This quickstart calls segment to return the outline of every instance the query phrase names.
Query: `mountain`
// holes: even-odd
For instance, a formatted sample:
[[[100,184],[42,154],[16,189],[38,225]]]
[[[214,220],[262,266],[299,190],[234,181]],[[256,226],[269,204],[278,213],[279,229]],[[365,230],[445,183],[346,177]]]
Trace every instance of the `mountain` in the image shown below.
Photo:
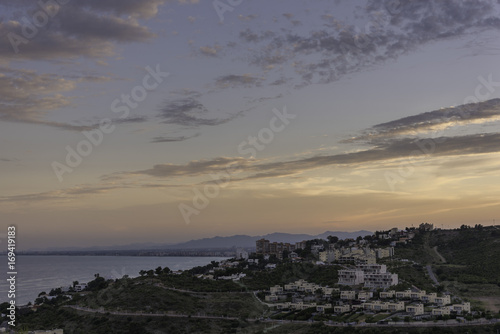
[[[148,243],[140,243],[124,245],[84,247],[70,247],[39,249],[30,249],[26,252],[62,252],[66,251],[71,252],[87,252],[111,250],[121,251],[140,250],[162,250],[169,249],[173,250],[190,249],[215,249],[241,247],[249,248],[255,247],[255,241],[264,238],[274,242],[283,242],[294,243],[305,240],[316,239],[326,239],[329,235],[336,236],[340,239],[352,238],[354,239],[360,236],[372,235],[373,232],[363,230],[353,232],[329,231],[316,235],[302,234],[279,233],[277,232],[259,236],[237,235],[222,237],[218,236],[209,238],[198,239],[176,244]]]
[[[359,236],[373,235],[373,232],[362,230],[359,231],[351,232],[329,231],[316,235],[303,234],[273,233],[260,236],[237,235],[225,237],[215,236],[217,237],[199,239],[168,246],[169,249],[181,249],[220,248],[243,247],[247,248],[251,247],[255,247],[255,241],[263,238],[271,241],[294,243],[305,240],[316,239],[325,239],[330,235],[339,237],[339,239],[356,238]]]

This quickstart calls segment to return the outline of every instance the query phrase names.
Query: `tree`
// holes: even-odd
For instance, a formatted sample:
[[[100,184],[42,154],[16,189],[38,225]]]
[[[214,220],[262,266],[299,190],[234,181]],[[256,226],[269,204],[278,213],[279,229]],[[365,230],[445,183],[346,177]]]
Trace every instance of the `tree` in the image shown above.
[[[166,267],[163,268],[163,273],[165,274],[169,274],[171,272],[170,268]],[[212,262],[214,262],[213,260]]]
[[[338,242],[339,240],[340,239],[336,236],[328,236],[327,239],[329,243],[334,244]]]
[[[157,276],[161,275],[162,271],[162,267],[160,266],[159,266],[155,269],[155,273]]]
[[[140,270],[139,272],[140,276],[144,276],[146,273],[146,271],[144,270]]]

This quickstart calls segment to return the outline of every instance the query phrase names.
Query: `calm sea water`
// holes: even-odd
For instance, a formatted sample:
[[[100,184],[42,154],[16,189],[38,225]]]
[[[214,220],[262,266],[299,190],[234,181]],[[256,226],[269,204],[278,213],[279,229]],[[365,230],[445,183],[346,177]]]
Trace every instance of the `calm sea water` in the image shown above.
[[[16,256],[17,275],[16,290],[16,304],[24,305],[37,298],[38,294],[43,291],[48,292],[53,288],[71,285],[73,281],[86,282],[93,280],[96,273],[105,278],[120,278],[126,275],[133,277],[139,276],[139,271],[153,269],[159,266],[169,268],[173,270],[184,270],[205,265],[213,261],[222,261],[224,257],[152,257],[118,256]],[[7,293],[7,262],[6,257],[1,257],[2,279],[0,283],[0,303],[8,300]]]

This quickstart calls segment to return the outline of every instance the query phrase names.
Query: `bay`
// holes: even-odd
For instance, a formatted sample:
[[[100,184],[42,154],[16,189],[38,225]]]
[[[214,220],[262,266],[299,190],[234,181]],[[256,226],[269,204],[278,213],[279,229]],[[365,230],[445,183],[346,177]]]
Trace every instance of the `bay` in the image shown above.
[[[131,277],[138,277],[140,270],[148,270],[157,268],[158,266],[167,267],[173,270],[186,270],[198,266],[203,266],[213,261],[220,261],[226,259],[225,257],[153,257],[131,256],[64,256],[18,255],[16,259],[16,305],[24,305],[35,300],[40,292],[44,291],[49,293],[52,288],[70,286],[74,280],[84,284],[94,279],[94,274],[98,274],[102,277],[115,279],[127,275]],[[3,278],[0,283],[0,303],[9,300],[7,295],[9,288],[7,282],[7,258],[2,256]]]

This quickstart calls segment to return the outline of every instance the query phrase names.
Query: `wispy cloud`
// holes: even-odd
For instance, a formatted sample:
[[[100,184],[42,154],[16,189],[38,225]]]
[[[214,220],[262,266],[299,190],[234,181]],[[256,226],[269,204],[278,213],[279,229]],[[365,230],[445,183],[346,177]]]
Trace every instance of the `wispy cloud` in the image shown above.
[[[440,130],[457,126],[464,126],[470,124],[481,124],[499,120],[500,118],[500,99],[493,99],[478,103],[473,103],[456,107],[444,108],[407,117],[376,125],[364,131],[361,135],[346,140],[343,142],[368,141],[374,141],[395,136],[406,135],[418,135],[429,131]]]
[[[205,118],[199,117],[208,113],[208,109],[198,100],[194,98],[189,97],[180,99],[166,101],[160,108],[160,114],[158,115],[163,121],[163,123],[179,125],[189,127],[212,126],[223,124],[228,122],[241,115],[241,111],[225,118]]]
[[[255,76],[251,74],[244,74],[242,75],[226,75],[218,77],[215,81],[215,85],[219,88],[230,88],[251,87],[260,86],[264,79]]]
[[[268,162],[258,160],[239,158],[215,158],[211,160],[193,161],[184,165],[176,165],[170,164],[156,165],[151,169],[133,172],[125,172],[121,174],[138,175],[147,175],[160,178],[166,178],[180,176],[195,176],[204,175],[225,170],[230,164],[237,164],[239,174],[231,179],[237,181],[295,175],[309,170],[327,167],[361,166],[379,162],[387,163],[394,160],[408,158],[420,158],[424,157],[430,159],[442,157],[462,156],[500,152],[500,133],[479,133],[457,136],[442,136],[438,138],[430,138],[422,137],[414,138],[395,136],[405,133],[410,129],[421,130],[431,124],[447,123],[456,118],[459,113],[467,112],[469,116],[468,120],[475,120],[479,122],[487,121],[499,113],[500,98],[473,105],[465,105],[443,111],[434,111],[377,125],[372,128],[377,129],[385,136],[378,140],[368,141],[369,148],[353,152],[307,157],[299,159]]]
[[[153,138],[151,142],[154,143],[163,143],[178,142],[183,141],[200,136],[202,134],[200,133],[196,133],[196,134],[189,136],[178,136],[174,137],[170,136],[158,136]]]
[[[497,4],[492,1],[400,1],[398,8],[393,8],[384,1],[369,1],[367,6],[363,8],[359,7],[357,15],[367,18],[370,23],[370,29],[345,22],[339,17],[317,13],[318,16],[327,22],[322,29],[315,29],[307,31],[282,28],[271,33],[267,30],[259,31],[259,28],[246,29],[240,32],[239,37],[242,42],[256,44],[245,54],[250,64],[259,66],[264,70],[274,69],[279,72],[285,67],[295,72],[296,85],[301,86],[317,83],[327,83],[338,80],[346,74],[354,73],[389,60],[393,60],[428,43],[450,39],[487,29],[499,30],[500,20],[496,15]],[[284,13],[285,19],[292,20],[295,16]]]
[[[16,53],[8,37],[0,39],[0,59],[31,59],[36,60],[84,57],[101,58],[113,54],[115,43],[145,42],[156,35],[138,22],[138,18],[149,18],[155,16],[158,12],[158,8],[166,0],[147,0],[138,2],[131,0],[118,1],[114,0],[103,1],[92,0],[88,1],[73,1],[59,7],[57,14],[50,18],[50,23],[40,29],[34,38],[20,44]],[[0,2],[0,6],[15,14],[0,25],[0,36],[8,36],[14,34],[25,38],[22,31],[23,22],[19,18],[24,12],[27,17],[34,10],[38,10],[37,3],[25,0],[8,0]]]

